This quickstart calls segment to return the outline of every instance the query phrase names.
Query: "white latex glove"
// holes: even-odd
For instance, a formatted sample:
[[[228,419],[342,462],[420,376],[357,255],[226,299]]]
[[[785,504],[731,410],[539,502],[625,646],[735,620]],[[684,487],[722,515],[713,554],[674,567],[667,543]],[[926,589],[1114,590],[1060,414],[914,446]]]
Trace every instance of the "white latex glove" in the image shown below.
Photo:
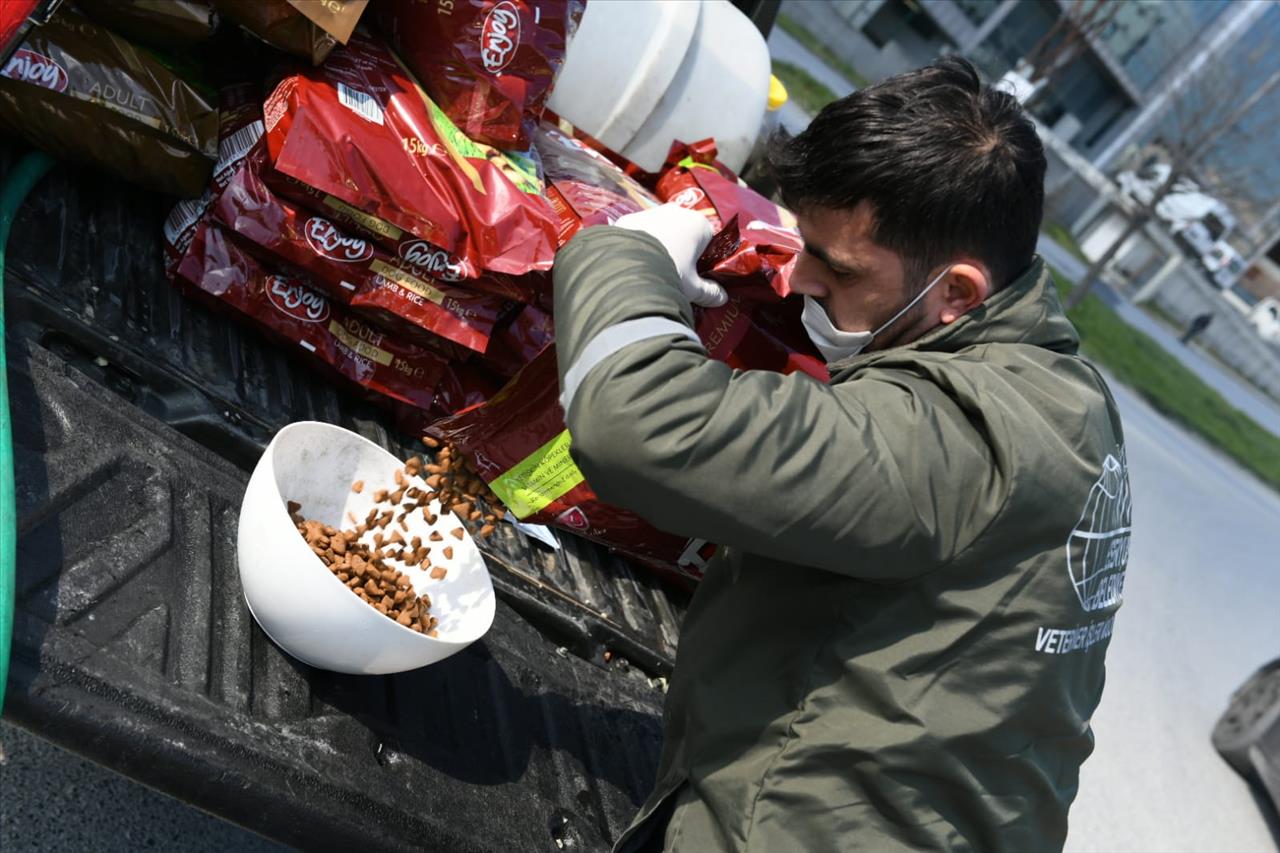
[[[691,303],[705,307],[718,307],[729,301],[726,291],[719,284],[699,276],[696,269],[697,261],[713,236],[711,225],[704,215],[672,203],[668,203],[657,207],[625,215],[615,221],[614,226],[647,233],[656,238],[668,252],[680,276],[681,291]]]

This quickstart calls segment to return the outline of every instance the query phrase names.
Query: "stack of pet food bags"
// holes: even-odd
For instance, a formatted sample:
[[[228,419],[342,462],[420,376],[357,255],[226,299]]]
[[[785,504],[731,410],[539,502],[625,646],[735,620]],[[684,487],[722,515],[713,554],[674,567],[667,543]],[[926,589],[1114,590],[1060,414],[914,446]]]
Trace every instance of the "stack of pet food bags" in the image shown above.
[[[698,332],[712,356],[737,367],[827,376],[804,333],[786,283],[800,244],[791,215],[750,190],[715,158],[714,143],[677,144],[660,174],[647,174],[543,108],[586,0],[330,0],[176,0],[166,5],[80,0],[51,25],[33,29],[0,78],[0,118],[39,136],[65,158],[90,162],[157,190],[183,196],[164,225],[167,274],[181,291],[278,341],[301,360],[391,410],[404,431],[452,442],[520,520],[549,524],[594,539],[687,584],[715,546],[658,531],[634,514],[599,502],[572,462],[557,388],[551,284],[555,253],[578,231],[669,200],[704,213],[718,233],[700,262],[701,272],[725,285],[732,297],[725,307],[697,311]],[[125,37],[178,44],[207,37],[239,27],[282,53],[270,79],[244,79],[213,92],[185,83]],[[112,130],[92,142],[60,117],[87,112]],[[103,96],[106,85],[124,95],[118,105]]]

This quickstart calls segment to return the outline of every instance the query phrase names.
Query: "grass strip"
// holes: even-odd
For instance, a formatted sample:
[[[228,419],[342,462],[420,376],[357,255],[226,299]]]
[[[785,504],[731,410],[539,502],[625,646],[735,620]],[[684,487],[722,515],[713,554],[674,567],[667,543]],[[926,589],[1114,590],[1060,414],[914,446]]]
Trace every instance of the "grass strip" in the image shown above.
[[[774,60],[772,64],[774,73],[787,89],[788,97],[811,115],[815,115],[827,104],[837,99],[837,95],[824,84],[813,77],[804,69],[784,61]]]
[[[869,85],[870,81],[818,39],[814,34],[801,24],[785,14],[779,14],[777,23],[785,32],[803,45],[807,50],[844,77],[857,88],[863,88]]]
[[[1182,364],[1153,339],[1128,325],[1096,296],[1091,295],[1068,314],[1081,336],[1083,353],[1141,396],[1158,411],[1208,441],[1275,490],[1280,491],[1280,439],[1226,401],[1221,395]],[[1064,298],[1075,286],[1055,268],[1053,276]]]

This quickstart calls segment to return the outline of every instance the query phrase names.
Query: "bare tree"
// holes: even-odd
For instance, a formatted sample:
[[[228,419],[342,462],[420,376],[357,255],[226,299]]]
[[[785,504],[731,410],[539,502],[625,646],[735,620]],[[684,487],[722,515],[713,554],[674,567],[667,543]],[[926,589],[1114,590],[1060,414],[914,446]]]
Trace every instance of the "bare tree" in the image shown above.
[[[1274,92],[1280,84],[1280,68],[1258,83],[1258,69],[1277,46],[1267,43],[1242,61],[1214,63],[1178,88],[1160,132],[1169,171],[1150,199],[1131,215],[1124,230],[1089,268],[1067,300],[1068,309],[1080,304],[1128,240],[1149,222],[1163,199],[1184,179],[1196,180],[1203,191],[1220,197],[1252,193],[1260,173],[1258,164],[1243,156],[1243,147],[1251,141],[1241,125],[1246,119],[1255,126],[1273,126],[1280,117],[1280,98]],[[1224,148],[1241,152],[1241,157],[1222,156]],[[1205,157],[1217,148],[1218,155],[1211,166]]]
[[[1069,6],[1065,6],[1052,26],[1022,59],[1029,71],[1025,76],[1032,86],[1043,80],[1047,81],[1089,49],[1092,41],[1103,34],[1114,20],[1121,6],[1120,0],[1074,0]]]

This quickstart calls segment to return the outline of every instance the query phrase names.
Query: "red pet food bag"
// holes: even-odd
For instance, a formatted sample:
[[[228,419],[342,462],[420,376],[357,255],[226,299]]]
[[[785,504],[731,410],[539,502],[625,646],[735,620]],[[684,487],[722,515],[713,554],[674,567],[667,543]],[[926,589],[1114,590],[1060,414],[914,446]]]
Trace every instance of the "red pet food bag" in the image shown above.
[[[341,306],[331,303],[303,277],[274,273],[238,247],[218,225],[201,220],[176,271],[175,281],[190,295],[218,309],[228,311],[247,324],[288,345],[313,364],[369,392],[418,409],[429,409],[446,362],[438,353],[406,342],[369,324]]]
[[[398,53],[446,115],[470,138],[503,149],[527,149],[528,139],[522,124],[523,114],[540,110],[563,63],[567,41],[576,28],[586,5],[585,0],[382,0],[377,5],[378,21]]]
[[[336,49],[322,67],[300,71],[281,80],[264,105],[268,151],[274,171],[293,180],[272,188],[284,194],[299,193],[299,184],[310,197],[296,199],[305,205],[335,208],[362,222],[394,251],[406,232],[458,257],[467,278],[484,270],[513,275],[550,269],[556,247],[557,218],[541,195],[542,186],[532,162],[473,141],[456,128],[385,47],[358,31],[347,46]]]
[[[325,295],[379,325],[431,347],[441,338],[478,353],[486,352],[494,325],[511,304],[502,298],[464,289],[439,280],[361,237],[348,234],[324,216],[309,212],[273,194],[261,180],[260,169],[266,166],[264,152],[256,149],[222,192],[212,209],[212,217],[258,253],[305,274]]]
[[[428,426],[427,434],[451,442],[465,455],[478,475],[485,480],[518,520],[555,526],[624,552],[685,586],[699,578],[709,552],[705,543],[661,532],[633,513],[599,501],[569,454],[570,438],[558,399],[559,389],[555,348],[546,348],[483,406]]]

